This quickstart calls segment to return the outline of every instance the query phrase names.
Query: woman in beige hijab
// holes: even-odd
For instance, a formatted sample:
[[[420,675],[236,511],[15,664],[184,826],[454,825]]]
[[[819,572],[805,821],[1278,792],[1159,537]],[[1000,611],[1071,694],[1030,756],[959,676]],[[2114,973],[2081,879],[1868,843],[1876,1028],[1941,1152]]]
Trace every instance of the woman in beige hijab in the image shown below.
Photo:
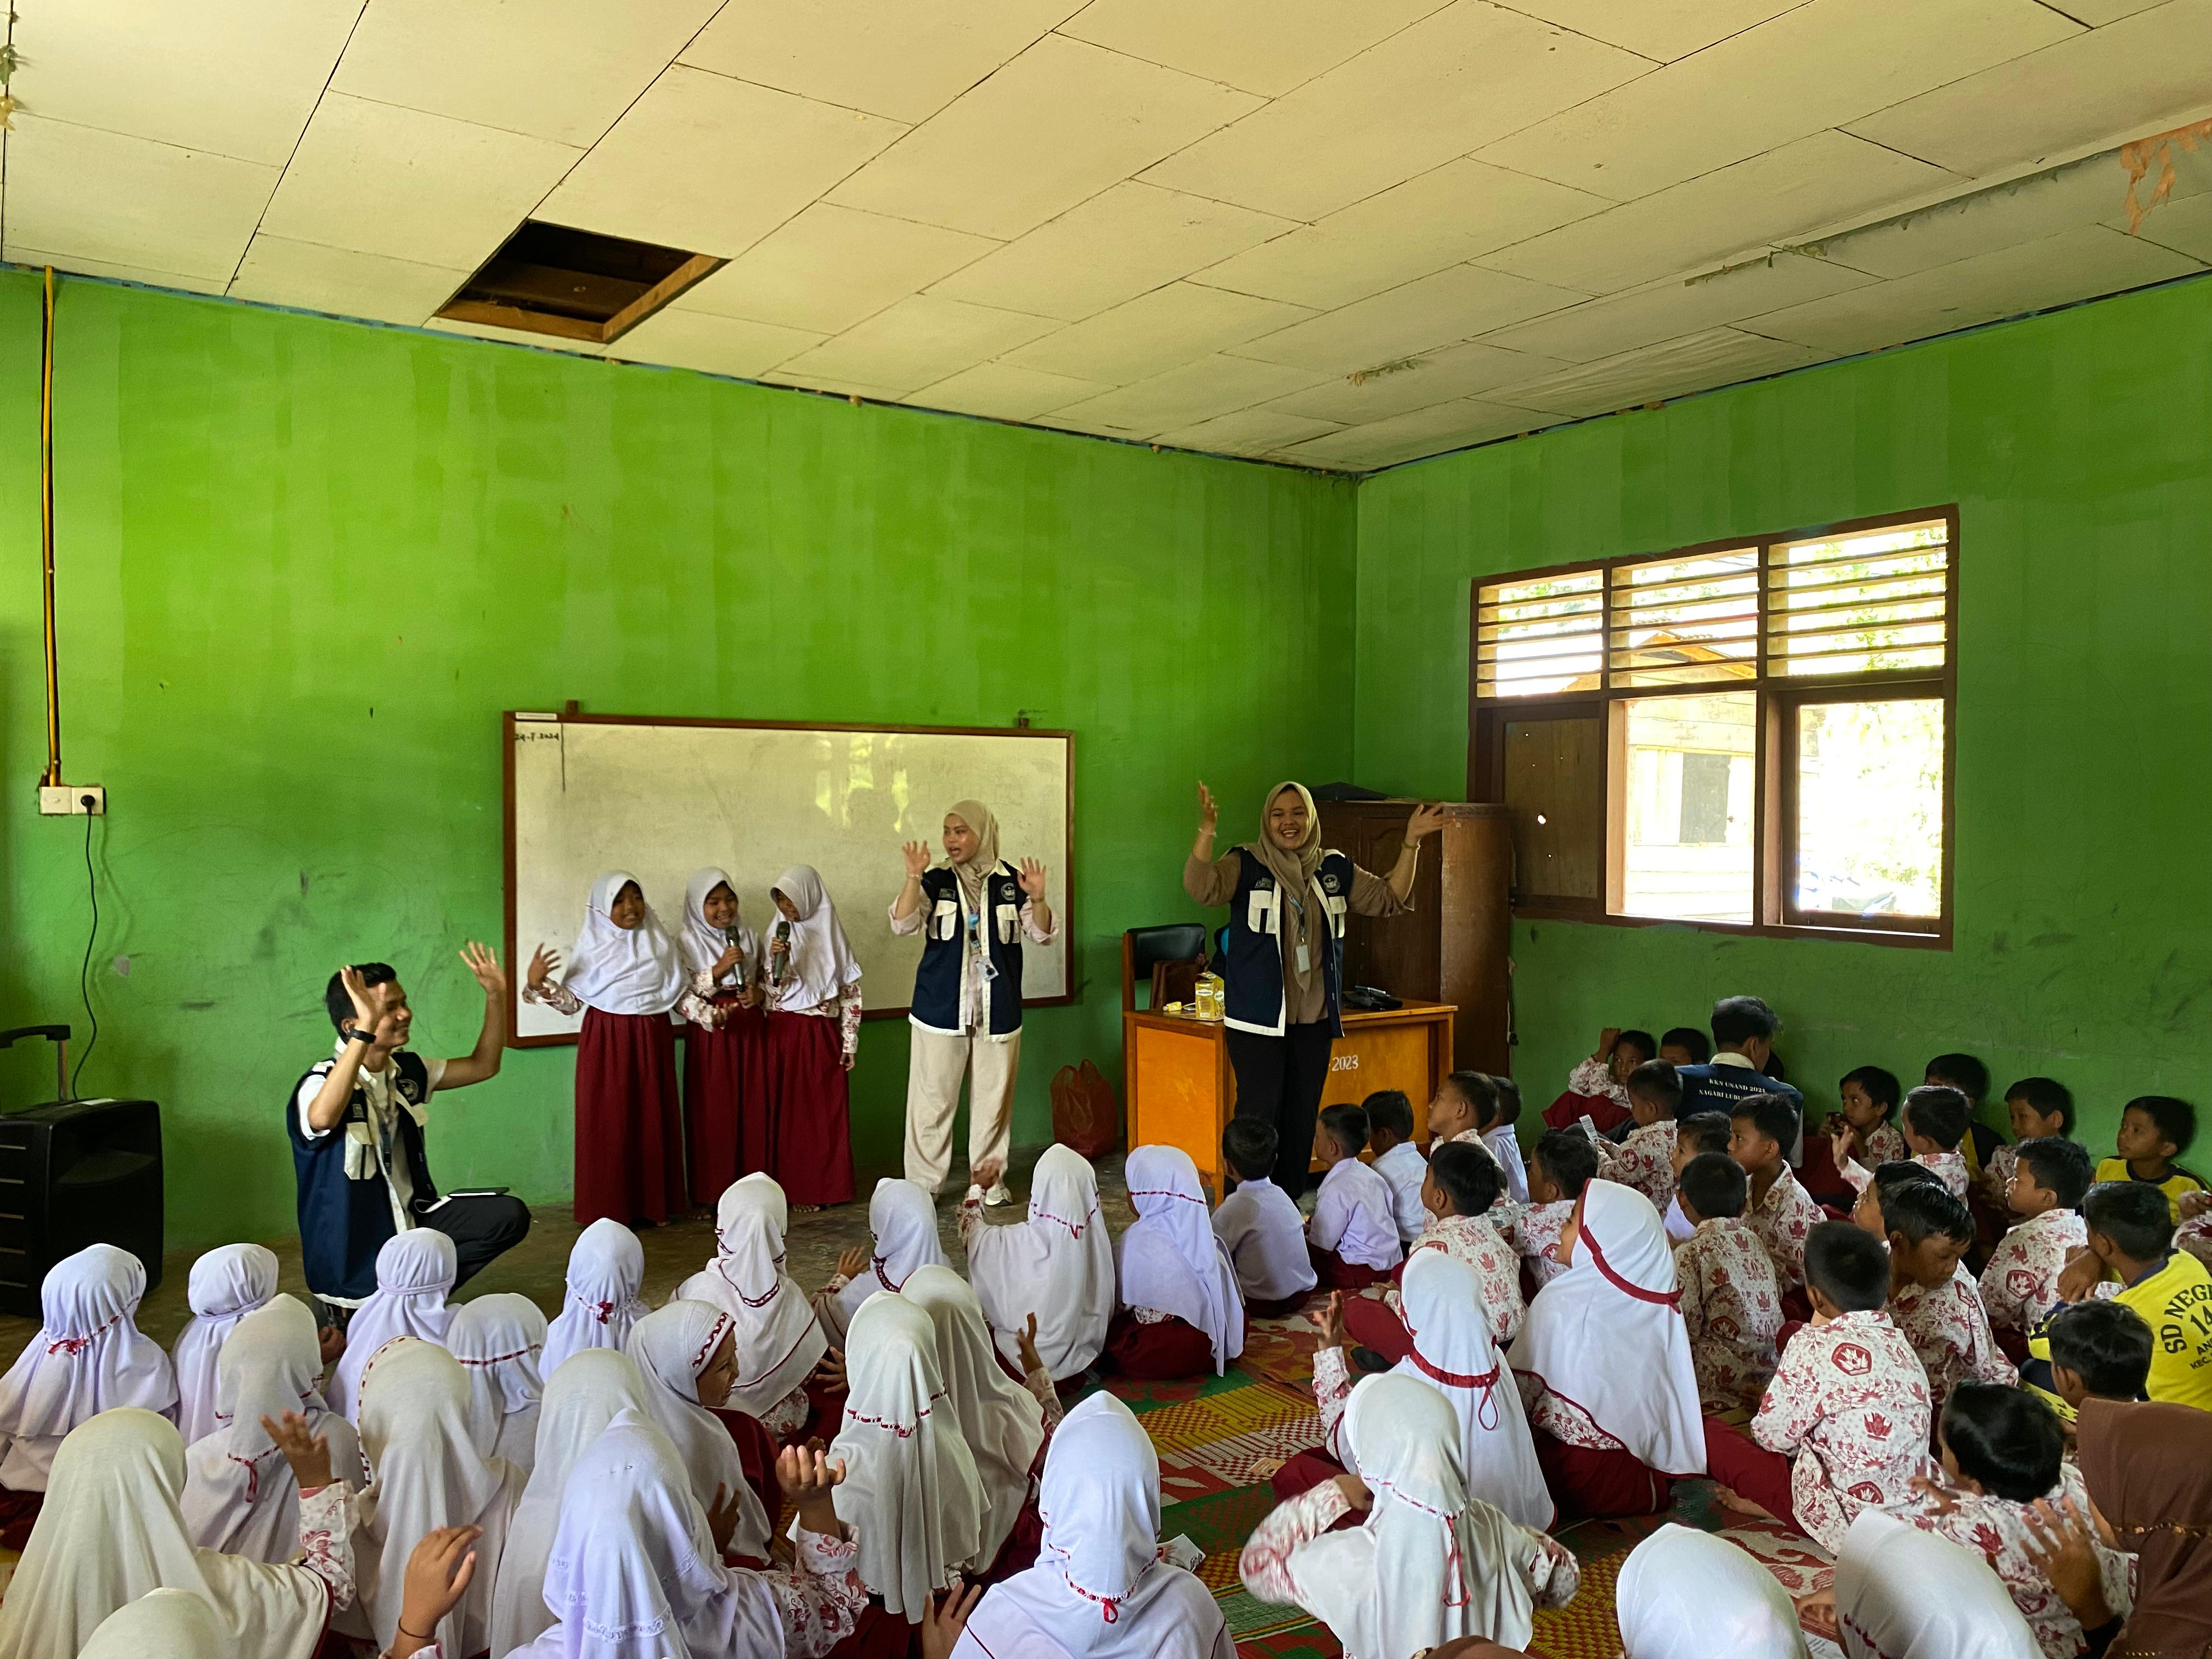
[[[1407,820],[1401,852],[1386,879],[1360,868],[1341,852],[1324,848],[1313,799],[1303,784],[1288,781],[1271,789],[1264,802],[1260,836],[1216,860],[1213,852],[1218,811],[1209,789],[1199,785],[1200,825],[1184,872],[1185,890],[1199,904],[1231,907],[1226,961],[1216,965],[1224,979],[1224,1036],[1237,1085],[1237,1114],[1268,1121],[1279,1133],[1274,1182],[1295,1200],[1306,1185],[1316,1123],[1334,1039],[1342,1035],[1340,964],[1346,915],[1389,916],[1408,908],[1419,842],[1444,823],[1440,808],[1416,805]]]
[[[941,831],[946,864],[933,867],[927,843],[915,841],[903,847],[908,876],[889,913],[894,934],[925,934],[910,1011],[911,1041],[904,1177],[934,1195],[949,1169],[951,1135],[963,1073],[970,1076],[969,1169],[992,1206],[1009,1201],[1003,1181],[1021,1038],[1023,944],[1050,945],[1057,935],[1057,923],[1046,896],[1047,867],[1030,858],[1018,868],[999,857],[999,825],[987,805],[963,799],[945,813]]]

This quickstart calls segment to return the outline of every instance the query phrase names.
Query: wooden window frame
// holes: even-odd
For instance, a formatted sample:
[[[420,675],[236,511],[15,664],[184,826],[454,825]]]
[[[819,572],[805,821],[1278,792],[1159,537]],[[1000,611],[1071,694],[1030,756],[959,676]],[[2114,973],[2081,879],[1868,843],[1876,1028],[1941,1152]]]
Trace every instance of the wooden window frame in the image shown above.
[[[1905,948],[1951,950],[1955,903],[1955,812],[1959,586],[1961,553],[1959,509],[1955,503],[1750,536],[1730,537],[1675,549],[1498,574],[1471,583],[1469,618],[1468,798],[1474,801],[1504,801],[1504,732],[1508,722],[1599,715],[1609,761],[1604,790],[1605,890],[1595,898],[1516,898],[1512,912],[1519,919],[1589,921],[1629,927],[1666,927],[1745,937],[1848,939]],[[1796,711],[1806,703],[1939,698],[1943,707],[1942,902],[1937,918],[1860,917],[1801,910],[1793,902],[1796,863]],[[1753,922],[1704,921],[1621,914],[1625,824],[1620,806],[1627,720],[1620,705],[1667,696],[1722,695],[1748,691],[1757,697],[1753,757]],[[1767,671],[1769,570],[1775,547],[1938,521],[1946,526],[1943,665],[1839,674],[1770,675]],[[1618,568],[1756,548],[1759,578],[1754,675],[1681,686],[1616,685],[1610,638],[1613,572]],[[1607,607],[1600,632],[1601,686],[1542,695],[1484,697],[1479,694],[1481,592],[1486,586],[1601,572]]]

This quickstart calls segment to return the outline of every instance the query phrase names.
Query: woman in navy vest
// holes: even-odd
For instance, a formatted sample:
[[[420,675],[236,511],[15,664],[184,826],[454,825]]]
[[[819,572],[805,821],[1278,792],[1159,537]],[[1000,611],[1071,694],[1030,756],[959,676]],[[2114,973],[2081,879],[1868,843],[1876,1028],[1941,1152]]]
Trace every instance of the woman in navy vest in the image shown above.
[[[996,819],[983,803],[963,799],[946,813],[941,828],[947,866],[933,868],[926,842],[906,844],[907,879],[889,912],[894,933],[926,935],[910,1010],[910,1057],[904,1177],[934,1195],[949,1169],[951,1136],[963,1073],[970,1075],[970,1176],[989,1183],[987,1204],[1005,1204],[1010,1197],[1003,1183],[1021,1036],[1023,940],[1047,945],[1056,937],[1056,922],[1045,896],[1047,867],[1026,858],[1018,869],[1000,859]]]
[[[1316,1124],[1334,1040],[1342,1035],[1340,962],[1346,915],[1389,916],[1407,908],[1420,841],[1441,828],[1444,817],[1437,807],[1418,805],[1408,817],[1401,853],[1386,880],[1360,868],[1342,853],[1322,847],[1317,814],[1306,787],[1292,781],[1278,786],[1267,797],[1261,837],[1213,859],[1218,807],[1204,783],[1199,784],[1200,827],[1183,875],[1186,891],[1200,905],[1229,904],[1231,911],[1224,978],[1224,1038],[1238,1087],[1235,1114],[1270,1121],[1279,1134],[1274,1182],[1294,1200],[1306,1186]]]

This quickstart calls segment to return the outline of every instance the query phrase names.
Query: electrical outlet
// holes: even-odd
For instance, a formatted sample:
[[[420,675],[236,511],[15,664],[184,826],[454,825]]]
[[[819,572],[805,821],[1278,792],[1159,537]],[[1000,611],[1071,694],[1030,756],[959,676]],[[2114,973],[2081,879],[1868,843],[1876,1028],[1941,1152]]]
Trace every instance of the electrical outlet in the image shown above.
[[[86,784],[82,785],[40,786],[40,811],[43,816],[104,816],[106,811],[106,794],[104,785]]]

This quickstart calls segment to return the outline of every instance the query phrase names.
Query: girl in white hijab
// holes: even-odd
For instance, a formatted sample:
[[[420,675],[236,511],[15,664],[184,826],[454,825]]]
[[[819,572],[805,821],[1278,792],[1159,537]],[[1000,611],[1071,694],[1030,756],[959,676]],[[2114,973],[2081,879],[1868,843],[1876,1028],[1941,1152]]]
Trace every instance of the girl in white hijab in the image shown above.
[[[385,1344],[402,1335],[442,1346],[453,1316],[446,1300],[457,1276],[457,1256],[453,1239],[434,1229],[417,1227],[395,1235],[380,1249],[376,1260],[377,1289],[358,1309],[347,1327],[347,1347],[331,1373],[325,1395],[331,1407],[357,1424],[359,1382],[368,1362]]]
[[[1091,1395],[1069,1413],[1054,1437],[1040,1485],[1044,1542],[1036,1565],[989,1589],[968,1620],[952,1659],[1235,1659],[1235,1645],[1214,1595],[1194,1575],[1162,1559],[1158,1540],[1160,1508],[1158,1452],[1133,1413],[1118,1400],[1103,1392]]]
[[[688,884],[679,948],[691,992],[678,1006],[690,1024],[685,1034],[683,1094],[692,1203],[708,1204],[743,1171],[766,1163],[769,1147],[763,1063],[766,1027],[756,984],[761,964],[760,939],[740,919],[740,906],[734,884],[720,866],[696,871]]]
[[[817,1413],[808,1384],[828,1351],[828,1340],[811,1303],[786,1271],[787,1201],[774,1179],[757,1171],[727,1187],[717,1202],[716,1255],[705,1268],[678,1286],[675,1298],[712,1304],[731,1318],[737,1375],[726,1407],[751,1417],[781,1441],[803,1437]]]
[[[501,1460],[485,1460],[470,1436],[470,1385],[460,1366],[443,1347],[404,1336],[386,1343],[371,1356],[361,1376],[359,1420],[362,1445],[374,1477],[359,1500],[360,1534],[356,1540],[359,1606],[340,1628],[390,1647],[397,1633],[409,1555],[427,1534],[448,1527],[480,1527],[476,1575],[465,1594],[434,1632],[443,1654],[477,1655],[488,1646],[491,1595],[507,1529],[524,1484],[520,1474]]]
[[[1833,1595],[1840,1644],[1849,1659],[2039,1659],[2043,1651],[2002,1581],[1984,1559],[1948,1540],[1911,1526],[1879,1510],[1868,1509],[1854,1518],[1835,1565]]]
[[[1126,1376],[1164,1381],[1200,1374],[1207,1360],[1217,1375],[1242,1353],[1245,1329],[1242,1294],[1225,1250],[1212,1229],[1209,1210],[1191,1157],[1179,1148],[1158,1145],[1137,1147],[1127,1157],[1124,1172],[1137,1220],[1120,1239],[1117,1259],[1118,1298],[1123,1311],[1115,1316],[1106,1354]]]
[[[571,1354],[590,1348],[621,1349],[635,1323],[648,1311],[641,1296],[644,1275],[643,1249],[634,1232],[619,1222],[601,1218],[585,1228],[572,1248],[566,1273],[565,1292],[562,1310],[548,1327],[542,1358],[542,1371],[549,1378]]]
[[[224,1659],[222,1637],[208,1604],[185,1589],[156,1589],[112,1613],[102,1622],[82,1653],[82,1659]]]
[[[927,1314],[900,1295],[882,1295],[864,1304],[854,1322],[846,1353],[850,1389],[842,1430],[828,1454],[847,1471],[835,1499],[837,1512],[858,1535],[860,1577],[890,1613],[918,1625],[933,1592],[947,1587],[955,1577],[989,1565],[981,1550],[984,1498],[974,1459],[960,1432],[939,1366],[934,1328]]]
[[[1626,1659],[1807,1659],[1808,1650],[1796,1611],[1772,1573],[1747,1553],[1723,1538],[1669,1522],[1635,1547],[1620,1570],[1614,1598]]]
[[[70,1434],[53,1462],[48,1502],[0,1605],[0,1659],[77,1659],[102,1623],[118,1609],[161,1588],[188,1592],[209,1609],[224,1653],[243,1659],[311,1659],[323,1638],[329,1612],[349,1606],[354,1589],[344,1544],[352,1526],[352,1502],[345,1486],[308,1471],[303,1480],[312,1491],[301,1507],[302,1563],[275,1566],[192,1545],[179,1510],[185,1448],[173,1423],[149,1411],[127,1407],[107,1410]]]
[[[767,1559],[772,1524],[760,1497],[747,1481],[738,1447],[729,1431],[714,1413],[724,1407],[735,1369],[733,1321],[710,1304],[677,1299],[644,1318],[633,1330],[626,1350],[642,1374],[652,1417],[674,1444],[702,1510],[713,1512],[720,1504],[735,1501],[741,1510],[732,1547],[738,1555],[755,1559]]]
[[[216,1430],[216,1357],[228,1334],[245,1316],[266,1304],[276,1290],[278,1263],[274,1253],[258,1244],[232,1244],[203,1254],[193,1262],[188,1280],[188,1303],[194,1315],[171,1350],[179,1392],[179,1425],[187,1446]]]
[[[1534,1607],[1565,1605],[1578,1588],[1578,1568],[1572,1555],[1547,1536],[1516,1523],[1466,1492],[1459,1463],[1460,1425],[1450,1406],[1435,1389],[1416,1377],[1369,1376],[1355,1389],[1346,1414],[1346,1438],[1358,1469],[1279,1505],[1253,1534],[1239,1561],[1244,1587],[1262,1600],[1303,1606],[1327,1623],[1351,1659],[1401,1659],[1449,1641],[1472,1636],[1518,1650],[1529,1641]],[[1333,1534],[1328,1528],[1355,1507],[1368,1510],[1364,1526]]]
[[[33,1494],[47,1491],[49,1471],[64,1436],[94,1414],[119,1407],[137,1407],[173,1416],[178,1394],[170,1358],[135,1326],[135,1314],[145,1288],[145,1269],[136,1257],[111,1245],[94,1244],[53,1265],[40,1285],[43,1324],[0,1382],[0,1504],[7,1494]],[[26,1501],[7,1508],[35,1514],[34,1504]]]
[[[304,1303],[282,1294],[238,1322],[216,1361],[214,1431],[188,1446],[180,1511],[194,1545],[270,1564],[289,1561],[299,1552],[300,1492],[285,1455],[264,1425],[264,1419],[282,1424],[287,1413],[299,1414],[310,1434],[325,1441],[335,1479],[358,1491],[365,1478],[355,1427],[327,1407],[317,1388],[321,1364],[315,1317]]]
[[[898,1291],[913,1272],[922,1266],[945,1265],[933,1200],[923,1188],[900,1177],[880,1178],[869,1203],[869,1221],[873,1246],[867,1268],[841,1284],[835,1281],[817,1300],[817,1310],[832,1345],[842,1343],[854,1316],[869,1297],[881,1291]]]
[[[672,1012],[686,995],[689,981],[678,949],[629,872],[611,871],[598,878],[588,895],[584,921],[561,983],[550,979],[560,959],[538,947],[523,996],[582,1018],[575,1065],[574,1215],[582,1224],[603,1218],[628,1222],[641,1217],[658,1224],[688,1209]]]
[[[1012,1364],[1019,1361],[1018,1337],[1033,1315],[1038,1324],[1033,1340],[1054,1382],[1079,1376],[1093,1364],[1104,1345],[1114,1310],[1115,1273],[1113,1247],[1098,1206],[1096,1174],[1088,1162],[1070,1148],[1056,1144],[1047,1148],[1033,1169],[1026,1220],[1017,1225],[992,1225],[984,1220],[980,1194],[971,1194],[958,1212],[958,1224],[968,1257],[969,1274],[1001,1355]]]
[[[767,1166],[793,1203],[805,1210],[848,1201],[854,1195],[849,1133],[849,1072],[855,1060],[861,1011],[860,969],[818,873],[810,866],[794,866],[780,875],[770,894],[778,911],[765,947],[764,1002],[768,1011],[765,1055],[769,1150]]]
[[[1509,1354],[1562,1516],[1644,1515],[1665,1509],[1671,1480],[1702,1475],[1705,1469],[1704,1424],[1672,1254],[1659,1213],[1644,1194],[1620,1183],[1595,1179],[1584,1187],[1556,1249],[1567,1266],[1535,1298]]]
[[[479,1297],[457,1309],[447,1332],[447,1346],[469,1376],[471,1392],[471,1431],[473,1443],[485,1457],[503,1459],[527,1477],[534,1462],[536,1431],[543,1389],[539,1364],[548,1326],[543,1313],[528,1297],[511,1292]]]

